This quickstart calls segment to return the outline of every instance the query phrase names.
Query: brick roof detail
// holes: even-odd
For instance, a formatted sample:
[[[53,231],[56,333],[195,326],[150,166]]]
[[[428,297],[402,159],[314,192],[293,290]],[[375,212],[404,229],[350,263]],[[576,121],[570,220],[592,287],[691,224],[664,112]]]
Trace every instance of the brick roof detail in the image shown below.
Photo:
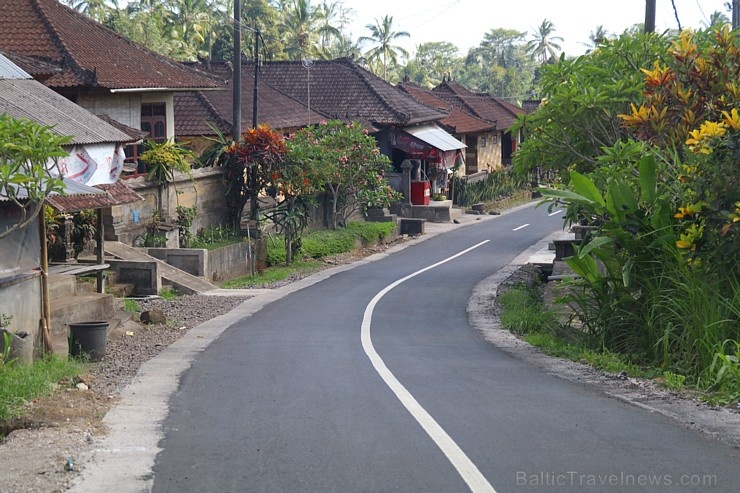
[[[208,77],[136,44],[110,29],[61,4],[58,0],[1,0],[0,5],[0,16],[3,20],[3,26],[0,30],[0,51],[18,55],[21,67],[35,76],[40,75],[49,76],[44,82],[48,87],[59,88],[85,86],[95,86],[108,89],[161,88],[170,90],[200,88],[219,88],[220,84]],[[48,65],[35,71],[32,63],[23,63],[19,57],[35,59]],[[59,67],[62,71],[49,75],[49,65]]]
[[[458,134],[477,133],[490,131],[496,128],[494,123],[479,118],[467,113],[458,107],[451,105],[430,91],[412,83],[401,83],[396,86],[421,103],[434,108],[448,111],[449,115],[438,122],[440,126],[453,133]]]
[[[360,121],[364,124],[405,126],[437,121],[447,116],[447,112],[434,109],[419,102],[394,86],[366,70],[347,58],[331,60],[316,60],[307,68],[302,62],[288,61],[268,62],[263,64],[259,76],[269,85],[305,104],[310,101],[310,106],[332,118]]]
[[[499,130],[506,130],[513,124],[518,114],[524,114],[523,110],[512,104],[488,95],[475,93],[465,88],[459,84],[453,81],[447,81],[439,85],[432,90],[434,94],[438,96],[454,106],[458,107],[473,115],[491,122],[494,122]]]

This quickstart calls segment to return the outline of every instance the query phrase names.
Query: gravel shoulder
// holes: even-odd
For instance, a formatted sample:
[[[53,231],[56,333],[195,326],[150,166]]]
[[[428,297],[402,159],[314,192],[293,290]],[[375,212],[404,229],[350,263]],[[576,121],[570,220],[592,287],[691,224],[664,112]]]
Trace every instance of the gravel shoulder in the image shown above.
[[[113,333],[109,339],[104,360],[90,365],[88,373],[79,382],[88,386],[89,390],[80,390],[71,384],[57,389],[52,396],[29,403],[25,429],[15,430],[0,443],[0,461],[3,465],[0,493],[33,492],[61,492],[69,489],[85,465],[75,461],[89,453],[97,437],[108,434],[103,419],[118,401],[120,393],[135,378],[140,367],[183,336],[193,327],[226,313],[253,296],[245,289],[232,296],[184,296],[172,301],[156,299],[141,302],[142,310],[157,308],[166,314],[168,323],[148,326],[133,324]],[[620,377],[595,370],[589,366],[546,356],[499,326],[495,305],[498,288],[526,276],[519,263],[503,269],[477,286],[469,303],[468,312],[471,326],[480,331],[487,340],[503,350],[540,368],[544,371],[569,380],[616,399],[624,400],[649,411],[662,414],[680,426],[691,429],[740,449],[740,411],[706,405],[689,392],[670,392],[656,382]],[[333,257],[326,260],[326,268],[348,264],[388,249],[388,245]],[[271,289],[302,279],[306,274],[263,288]],[[71,459],[73,471],[64,470]]]

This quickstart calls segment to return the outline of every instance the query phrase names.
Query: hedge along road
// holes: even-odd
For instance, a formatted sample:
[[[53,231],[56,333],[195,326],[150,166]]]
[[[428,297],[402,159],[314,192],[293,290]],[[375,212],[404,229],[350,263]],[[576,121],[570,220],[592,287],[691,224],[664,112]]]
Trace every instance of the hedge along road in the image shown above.
[[[147,388],[135,388],[128,407],[140,407],[141,422],[112,417],[113,430],[99,468],[85,475],[77,491],[99,491],[107,483],[122,491],[266,491],[526,491],[544,487],[554,491],[654,491],[684,489],[688,491],[734,491],[739,463],[736,450],[674,425],[666,419],[544,373],[494,348],[467,323],[466,307],[474,286],[507,264],[530,245],[561,227],[561,219],[529,205],[501,217],[421,241],[377,260],[349,268],[255,303],[246,303],[226,317],[198,328],[180,347],[169,348],[141,380],[154,395],[146,398]],[[168,406],[161,403],[173,389],[158,389],[156,370],[180,383]],[[166,412],[163,431],[156,417]],[[204,341],[223,331],[210,345]],[[159,451],[151,476],[151,459]],[[140,434],[149,439],[130,440]]]

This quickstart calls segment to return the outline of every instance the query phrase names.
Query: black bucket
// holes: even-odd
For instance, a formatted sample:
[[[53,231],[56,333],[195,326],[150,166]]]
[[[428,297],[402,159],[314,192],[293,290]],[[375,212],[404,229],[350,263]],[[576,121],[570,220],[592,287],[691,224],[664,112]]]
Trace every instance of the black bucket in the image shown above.
[[[70,323],[69,352],[71,356],[76,356],[86,355],[90,361],[101,361],[105,355],[105,351],[107,342],[108,322],[100,321],[98,322],[92,322]]]

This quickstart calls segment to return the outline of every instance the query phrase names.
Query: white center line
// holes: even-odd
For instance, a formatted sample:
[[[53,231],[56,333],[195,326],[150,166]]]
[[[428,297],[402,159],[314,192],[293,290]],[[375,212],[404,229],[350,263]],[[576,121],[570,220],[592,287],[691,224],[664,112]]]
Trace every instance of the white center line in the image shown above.
[[[553,212],[547,215],[549,216],[549,217],[557,215],[563,212],[563,210],[558,210]]]
[[[525,224],[513,229],[512,231],[517,231],[525,228],[529,226],[528,222],[527,224]]]
[[[373,345],[370,332],[374,308],[384,295],[400,284],[422,273],[448,262],[481,246],[490,240],[486,240],[441,261],[415,272],[388,285],[376,295],[367,306],[363,317],[361,329],[361,340],[364,351],[370,360],[375,370],[404,406],[438,446],[458,472],[473,493],[481,492],[496,493],[494,489],[474,464],[454,441],[401,383],[386,366],[383,360],[376,351]]]

